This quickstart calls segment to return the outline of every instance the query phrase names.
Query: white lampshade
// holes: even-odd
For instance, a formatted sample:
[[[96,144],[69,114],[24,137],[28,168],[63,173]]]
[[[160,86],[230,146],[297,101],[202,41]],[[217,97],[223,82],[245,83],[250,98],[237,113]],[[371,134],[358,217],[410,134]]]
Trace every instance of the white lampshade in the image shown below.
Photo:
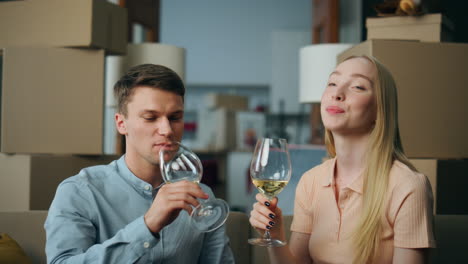
[[[185,50],[186,49],[170,45],[155,43],[142,43],[140,44],[128,44],[127,49],[126,63],[128,68],[141,64],[149,63],[153,64],[157,64],[165,66],[175,71],[181,78],[185,82]]]
[[[320,102],[322,94],[326,86],[330,74],[336,66],[337,59],[337,55],[354,45],[352,44],[335,43],[331,44],[317,44],[306,46],[301,48],[299,54],[299,85],[300,89],[299,94],[299,101],[302,103],[309,103]]]

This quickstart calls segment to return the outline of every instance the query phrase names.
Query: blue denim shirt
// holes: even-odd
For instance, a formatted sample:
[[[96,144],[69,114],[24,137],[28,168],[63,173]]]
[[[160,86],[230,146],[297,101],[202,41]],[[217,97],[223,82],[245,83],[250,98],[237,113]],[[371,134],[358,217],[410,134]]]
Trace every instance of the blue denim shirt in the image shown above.
[[[47,240],[46,245],[47,263],[202,263],[234,263],[233,257],[225,231],[224,226],[216,231],[202,234],[189,226],[187,211],[182,211],[174,222],[162,229],[158,237],[153,236],[145,224],[143,216],[150,207],[158,189],[153,190],[151,185],[135,176],[128,168],[123,157],[106,165],[89,167],[82,170],[76,175],[65,180],[59,185],[54,199],[49,210],[45,225]],[[215,196],[207,186],[202,185],[203,190],[211,196]]]

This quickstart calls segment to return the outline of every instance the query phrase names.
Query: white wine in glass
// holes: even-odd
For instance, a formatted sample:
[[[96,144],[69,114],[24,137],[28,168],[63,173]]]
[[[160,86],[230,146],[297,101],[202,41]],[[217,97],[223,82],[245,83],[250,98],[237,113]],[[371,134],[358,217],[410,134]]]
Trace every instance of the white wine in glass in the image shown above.
[[[260,192],[270,201],[280,193],[285,188],[291,177],[291,163],[286,139],[261,138],[257,141],[250,167],[250,175],[253,183]],[[263,238],[253,238],[248,240],[249,243],[254,245],[271,247],[284,246],[286,242],[271,237],[268,228],[264,234]]]
[[[255,185],[260,192],[270,200],[277,196],[283,189],[288,183],[288,181],[270,180],[256,179],[252,179],[253,184]]]
[[[203,168],[200,160],[196,154],[179,142],[172,142],[163,148],[159,152],[161,174],[165,183],[172,183],[184,180],[199,183],[201,180],[203,172]],[[214,199],[210,198],[206,200],[200,200],[200,205],[193,209],[191,214],[190,221],[193,227],[202,232],[210,232],[216,230],[224,224],[228,216],[229,211],[229,207],[227,203],[220,199]]]

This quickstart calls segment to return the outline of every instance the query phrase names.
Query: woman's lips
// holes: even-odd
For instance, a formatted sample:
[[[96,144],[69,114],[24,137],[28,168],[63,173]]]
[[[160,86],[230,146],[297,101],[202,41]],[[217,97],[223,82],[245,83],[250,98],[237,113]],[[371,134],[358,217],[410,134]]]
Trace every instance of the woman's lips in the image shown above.
[[[326,108],[326,111],[331,114],[338,114],[346,112],[344,111],[345,110],[341,108],[336,106],[330,106]]]

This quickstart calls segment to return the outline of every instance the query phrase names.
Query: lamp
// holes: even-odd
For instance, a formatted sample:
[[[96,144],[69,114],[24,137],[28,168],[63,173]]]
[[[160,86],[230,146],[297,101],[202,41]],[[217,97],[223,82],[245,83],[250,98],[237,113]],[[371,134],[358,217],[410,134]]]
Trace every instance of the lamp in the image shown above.
[[[312,108],[310,117],[311,133],[311,138],[310,143],[324,145],[324,139],[320,111],[320,103],[322,95],[327,83],[329,76],[336,66],[337,56],[338,54],[352,46],[352,44],[332,43],[334,44],[317,44],[306,46],[301,48],[299,54],[299,101],[302,103],[312,103]]]
[[[141,64],[149,63],[154,64],[159,64],[167,67],[175,71],[181,78],[185,82],[185,49],[171,45],[155,43],[141,43],[139,44],[128,44],[127,49],[126,63],[127,69],[134,66]]]

